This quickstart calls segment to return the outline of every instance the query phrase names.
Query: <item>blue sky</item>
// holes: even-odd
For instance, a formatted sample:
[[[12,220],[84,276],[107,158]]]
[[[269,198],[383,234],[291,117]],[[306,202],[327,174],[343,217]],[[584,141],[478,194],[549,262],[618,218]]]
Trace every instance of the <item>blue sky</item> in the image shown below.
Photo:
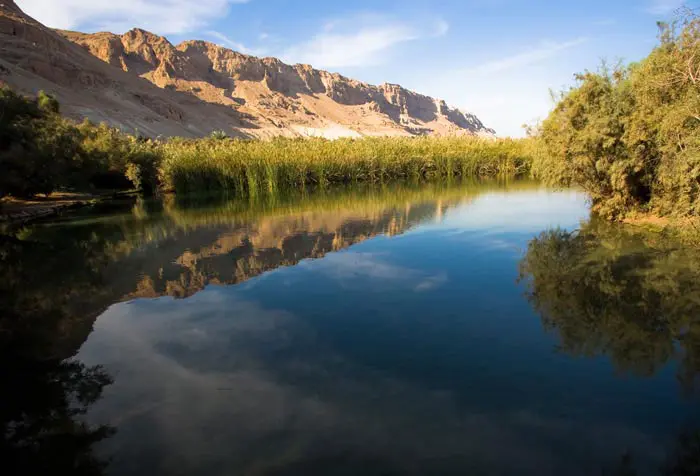
[[[549,95],[550,88],[559,89],[571,83],[574,72],[596,68],[601,59],[635,61],[646,55],[655,44],[656,20],[669,18],[680,5],[698,7],[700,0],[623,0],[549,1],[525,0],[370,0],[337,1],[258,0],[17,0],[17,5],[48,26],[85,31],[107,30],[120,33],[136,26],[167,36],[174,44],[186,39],[206,39],[242,52],[262,56],[277,56],[290,63],[303,62],[375,84],[386,82],[397,83],[422,93],[445,99],[449,104],[477,114],[487,125],[496,129],[499,135],[522,135],[521,125],[545,116],[552,105]]]

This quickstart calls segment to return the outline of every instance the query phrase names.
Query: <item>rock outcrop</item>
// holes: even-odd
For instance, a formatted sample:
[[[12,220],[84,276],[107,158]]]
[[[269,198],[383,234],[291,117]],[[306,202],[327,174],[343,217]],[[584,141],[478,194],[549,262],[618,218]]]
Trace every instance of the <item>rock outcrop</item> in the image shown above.
[[[380,135],[453,135],[458,134],[492,136],[494,131],[485,127],[477,117],[450,107],[443,101],[415,93],[395,84],[371,85],[306,65],[288,65],[275,58],[259,58],[239,53],[205,41],[186,41],[175,46],[165,38],[140,29],[134,29],[122,35],[107,33],[87,34],[49,29],[27,16],[10,0],[0,5],[0,80],[28,93],[44,89],[57,95],[67,113],[77,118],[85,117],[151,136],[162,135],[200,136],[221,129],[234,136],[250,137],[289,136],[322,136],[326,137]]]

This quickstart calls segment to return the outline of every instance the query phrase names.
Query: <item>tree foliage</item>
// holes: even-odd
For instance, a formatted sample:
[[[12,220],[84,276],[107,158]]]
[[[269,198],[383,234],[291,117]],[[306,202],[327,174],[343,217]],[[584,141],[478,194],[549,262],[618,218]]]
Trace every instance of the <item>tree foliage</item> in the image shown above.
[[[552,185],[578,185],[590,194],[594,211],[607,218],[620,219],[631,212],[650,211],[664,215],[700,216],[700,19],[692,11],[686,11],[674,24],[660,24],[659,45],[641,62],[627,66],[603,67],[597,72],[586,72],[576,76],[577,85],[559,96],[555,109],[542,124],[540,135],[547,151],[534,166],[534,173]]]
[[[5,87],[0,87],[0,171],[0,197],[8,195],[25,198],[40,194],[47,194],[59,189],[130,188],[152,188],[156,179],[157,157],[151,144],[126,135],[104,124],[97,126],[86,121],[79,125],[61,116],[59,102],[52,96],[41,91],[36,98],[26,98]]]

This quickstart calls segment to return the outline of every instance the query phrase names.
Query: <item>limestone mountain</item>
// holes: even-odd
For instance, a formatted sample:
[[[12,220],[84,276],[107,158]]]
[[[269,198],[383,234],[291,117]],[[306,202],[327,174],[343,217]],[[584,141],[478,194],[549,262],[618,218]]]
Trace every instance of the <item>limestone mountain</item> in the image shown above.
[[[232,136],[249,137],[290,136],[357,137],[371,135],[493,135],[494,131],[485,127],[477,117],[450,107],[443,101],[412,92],[398,85],[386,84],[375,86],[303,65],[288,65],[275,58],[259,58],[239,53],[205,41],[186,41],[175,46],[165,38],[136,28],[123,35],[108,33],[89,34],[51,30],[26,15],[10,0],[0,0],[0,67],[0,80],[24,92],[33,93],[41,89],[54,93],[62,103],[65,113],[77,119],[86,117],[95,121],[105,121],[125,130],[153,136],[157,135],[194,137],[208,134],[214,130],[223,130]]]
[[[64,114],[79,120],[85,117],[97,122],[104,121],[128,131],[136,131],[150,136],[160,135],[192,137],[205,134],[214,129],[245,127],[246,123],[235,110],[221,106],[206,104],[191,95],[164,90],[135,75],[124,72],[105,63],[57,33],[27,16],[10,0],[0,0],[0,82],[5,83],[22,92],[34,93],[42,89],[55,94],[61,102]]]

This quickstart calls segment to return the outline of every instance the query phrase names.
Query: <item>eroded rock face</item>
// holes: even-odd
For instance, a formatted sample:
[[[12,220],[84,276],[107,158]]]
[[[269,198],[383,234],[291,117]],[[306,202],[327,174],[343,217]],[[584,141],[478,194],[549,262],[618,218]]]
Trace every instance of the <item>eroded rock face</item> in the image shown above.
[[[304,131],[314,131],[314,135],[364,135],[469,134],[491,136],[494,132],[486,127],[474,116],[449,107],[442,101],[413,92],[393,83],[375,86],[305,65],[288,65],[275,58],[259,58],[239,53],[205,41],[187,41],[175,46],[165,38],[140,29],[134,29],[122,35],[107,33],[84,34],[75,32],[50,30],[27,16],[10,0],[5,0],[0,9],[0,66],[6,66],[7,75],[0,68],[0,79],[28,92],[44,89],[56,92],[69,114],[107,121],[126,129],[139,129],[141,134],[198,136],[219,129],[244,137],[292,136],[305,135]],[[85,86],[98,95],[93,102],[85,92]],[[122,118],[124,109],[130,109],[128,119]],[[18,69],[16,77],[12,77],[12,69]],[[32,75],[32,81],[26,81],[26,74]]]

